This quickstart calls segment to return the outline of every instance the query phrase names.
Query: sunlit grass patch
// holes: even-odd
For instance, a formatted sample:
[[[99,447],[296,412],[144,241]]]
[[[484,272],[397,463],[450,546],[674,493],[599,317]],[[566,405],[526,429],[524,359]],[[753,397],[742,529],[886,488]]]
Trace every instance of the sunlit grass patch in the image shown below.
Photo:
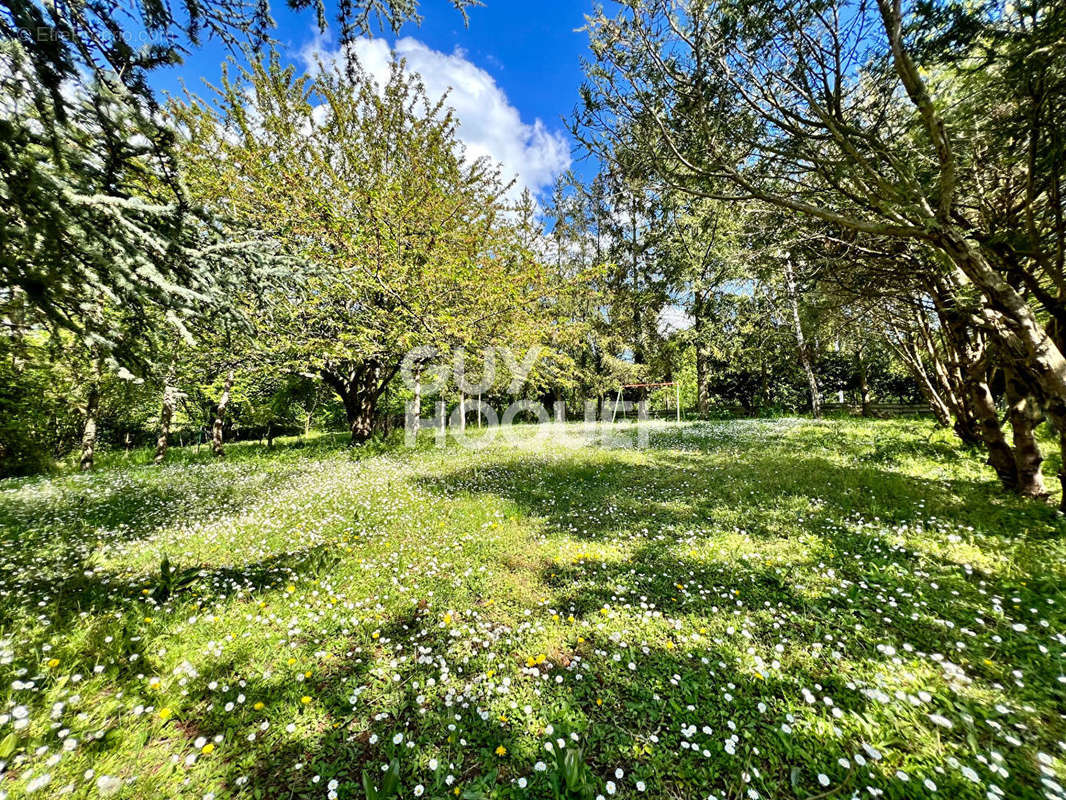
[[[628,423],[607,443],[590,437],[580,424],[473,452],[457,447],[353,456],[328,446],[233,449],[225,464],[179,453],[177,465],[160,469],[130,461],[92,474],[0,484],[1,668],[7,693],[0,717],[1,790],[12,796],[237,797],[363,797],[363,778],[394,768],[401,796],[472,797],[636,796],[806,798],[821,794],[899,797],[1056,797],[1063,782],[1066,527],[1053,508],[1001,496],[979,462],[924,422],[770,420],[652,426],[647,450]]]

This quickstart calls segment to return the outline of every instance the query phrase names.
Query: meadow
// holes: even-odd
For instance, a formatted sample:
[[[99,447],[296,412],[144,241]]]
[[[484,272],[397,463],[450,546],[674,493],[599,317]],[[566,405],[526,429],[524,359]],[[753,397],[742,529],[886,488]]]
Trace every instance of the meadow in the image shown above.
[[[0,797],[248,798],[848,798],[1066,798],[1066,522],[1051,504],[1027,502],[999,491],[981,457],[926,420],[774,420],[649,424],[646,447],[631,424],[616,424],[607,436],[581,424],[517,428],[515,436],[479,447],[345,448],[340,438],[229,446],[225,461],[185,448],[159,468],[143,453],[104,455],[96,471],[0,481]]]

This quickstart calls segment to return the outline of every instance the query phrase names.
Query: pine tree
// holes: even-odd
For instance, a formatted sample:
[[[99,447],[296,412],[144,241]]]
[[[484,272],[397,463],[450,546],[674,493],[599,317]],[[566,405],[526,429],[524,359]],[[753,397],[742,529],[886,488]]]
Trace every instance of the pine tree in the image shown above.
[[[268,3],[239,0],[186,0],[174,4],[135,0],[119,9],[111,0],[81,0],[69,3],[1,0],[0,11],[0,290],[20,289],[44,321],[79,334],[109,357],[132,362],[142,356],[149,339],[109,325],[110,317],[85,315],[84,307],[101,299],[126,309],[156,309],[181,331],[192,314],[224,293],[218,277],[255,259],[255,235],[234,241],[192,203],[182,183],[174,149],[175,135],[148,82],[152,70],[179,62],[185,52],[207,38],[255,50],[266,42],[273,23]],[[415,0],[344,0],[336,9],[344,41],[379,25],[397,29],[406,20],[418,18]],[[321,27],[327,18],[323,1],[289,0],[297,10],[314,4]],[[461,11],[471,2],[454,0]]]

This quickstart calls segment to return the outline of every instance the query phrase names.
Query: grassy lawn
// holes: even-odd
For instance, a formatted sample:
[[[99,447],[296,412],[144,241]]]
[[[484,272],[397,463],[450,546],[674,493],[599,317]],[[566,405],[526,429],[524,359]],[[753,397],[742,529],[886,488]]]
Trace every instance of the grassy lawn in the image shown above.
[[[475,451],[460,447],[354,454],[322,437],[308,446],[232,446],[223,464],[185,450],[163,469],[116,459],[95,474],[0,482],[0,755],[6,796],[359,798],[395,780],[394,797],[627,797],[684,798],[947,797],[1063,797],[1066,769],[1066,521],[1051,507],[1001,495],[980,460],[926,421],[770,421],[651,425],[650,447],[638,449],[630,426],[606,441],[588,441],[579,425],[529,429]],[[159,573],[164,553],[175,571],[168,580]]]

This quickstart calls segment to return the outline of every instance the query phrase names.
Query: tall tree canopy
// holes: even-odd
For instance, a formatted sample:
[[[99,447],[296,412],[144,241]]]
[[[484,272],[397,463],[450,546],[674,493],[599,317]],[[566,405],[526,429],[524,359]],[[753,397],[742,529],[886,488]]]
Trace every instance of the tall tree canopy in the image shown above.
[[[376,402],[398,371],[406,351],[417,346],[445,349],[491,343],[494,333],[516,325],[516,315],[531,310],[541,281],[506,200],[508,187],[488,160],[467,161],[456,137],[456,121],[441,99],[429,99],[419,78],[407,75],[402,61],[394,61],[387,80],[380,86],[355,62],[321,68],[313,77],[299,77],[273,60],[255,64],[236,81],[225,80],[215,105],[197,101],[176,111],[189,132],[186,145],[190,182],[208,203],[282,241],[305,270],[301,289],[275,294],[258,315],[262,338],[284,369],[319,374],[343,401],[354,442],[370,436]]]
[[[1066,292],[1063,278],[1066,226],[1061,189],[1063,162],[1061,125],[1066,54],[1061,44],[1066,16],[1060,3],[964,5],[951,3],[905,4],[900,0],[805,2],[796,3],[641,0],[623,4],[615,16],[601,12],[588,21],[593,52],[578,121],[586,145],[604,156],[640,162],[666,185],[696,195],[768,204],[828,225],[825,235],[868,249],[882,249],[884,239],[929,255],[900,260],[917,270],[904,279],[912,284],[930,270],[959,337],[988,339],[1010,370],[1023,399],[1046,410],[1066,443]],[[1004,476],[1026,493],[1040,494],[1043,484],[1018,482],[1016,474]],[[974,375],[986,367],[983,357],[965,344]],[[1032,473],[1031,465],[1018,464],[1015,473]],[[1036,446],[1028,440],[1018,454]]]
[[[234,239],[192,201],[182,183],[174,149],[175,133],[159,109],[149,78],[153,69],[173,64],[205,38],[214,38],[233,48],[260,48],[273,25],[268,3],[237,0],[167,3],[137,1],[123,6],[107,0],[62,3],[4,0],[0,11],[0,292],[22,291],[35,312],[54,325],[82,334],[95,346],[128,362],[142,355],[147,338],[109,323],[109,316],[94,312],[100,301],[128,308],[154,307],[178,327],[228,291],[225,276],[265,257],[256,248],[254,231]],[[339,4],[336,13],[343,41],[381,24],[394,30],[418,14],[415,0],[358,0]],[[294,9],[314,7],[321,27],[330,16],[323,0],[289,0]],[[472,2],[454,0],[460,11]]]

